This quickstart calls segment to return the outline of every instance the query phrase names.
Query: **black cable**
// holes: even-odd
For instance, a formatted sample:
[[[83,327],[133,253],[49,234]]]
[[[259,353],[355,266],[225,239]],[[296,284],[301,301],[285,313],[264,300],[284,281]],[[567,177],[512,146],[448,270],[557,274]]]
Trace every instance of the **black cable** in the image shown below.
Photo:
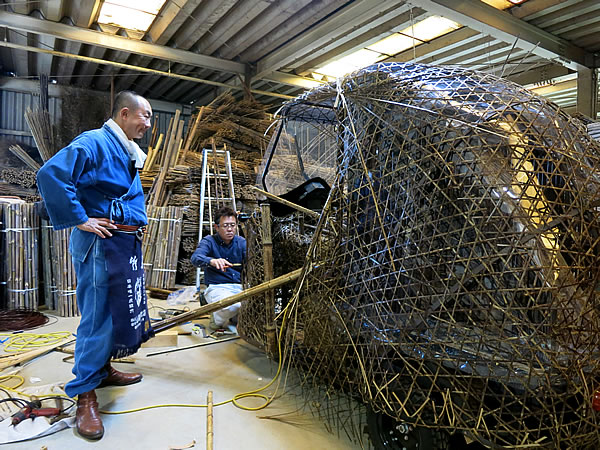
[[[10,397],[5,399],[0,399],[0,403],[11,402],[12,402],[18,406],[20,407],[24,407],[28,405],[29,402],[23,399],[19,398]]]

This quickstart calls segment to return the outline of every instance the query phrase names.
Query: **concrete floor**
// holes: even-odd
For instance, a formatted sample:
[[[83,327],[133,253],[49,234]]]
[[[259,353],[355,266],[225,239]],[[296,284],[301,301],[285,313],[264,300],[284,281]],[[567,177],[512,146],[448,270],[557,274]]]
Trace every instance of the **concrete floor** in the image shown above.
[[[278,368],[264,353],[242,340],[238,340],[151,357],[145,355],[165,348],[143,348],[134,356],[135,364],[114,364],[119,370],[140,372],[145,376],[141,383],[124,387],[107,387],[96,391],[101,410],[120,411],[149,405],[179,403],[206,404],[207,392],[212,389],[215,403],[231,399],[235,394],[260,388],[270,381]],[[195,440],[195,448],[206,448],[206,408],[168,407],[118,415],[102,415],[105,431],[104,437],[98,441],[88,441],[80,437],[73,428],[31,441],[4,445],[13,449],[80,449],[85,448],[108,449],[158,449],[181,448]],[[282,421],[259,418],[296,411],[297,405],[293,396],[283,395],[266,408],[258,411],[242,410],[230,403],[214,408],[214,450],[233,449],[256,450],[281,449],[356,449],[362,448],[343,437],[328,433],[323,425],[308,412],[296,412],[285,416],[290,420]],[[20,373],[27,381],[32,377],[41,378],[40,384],[66,382],[72,378],[72,363],[62,361],[67,355],[55,351],[26,365]],[[38,333],[54,331],[76,331],[78,318],[59,318],[53,323],[32,331]],[[213,340],[194,335],[178,336],[178,347]],[[257,406],[263,403],[258,399],[241,400],[246,406]],[[164,302],[151,299],[151,305],[166,306]],[[159,307],[151,308],[151,316],[156,318]],[[201,319],[195,323],[207,324],[209,319]],[[193,324],[183,325],[184,330]]]

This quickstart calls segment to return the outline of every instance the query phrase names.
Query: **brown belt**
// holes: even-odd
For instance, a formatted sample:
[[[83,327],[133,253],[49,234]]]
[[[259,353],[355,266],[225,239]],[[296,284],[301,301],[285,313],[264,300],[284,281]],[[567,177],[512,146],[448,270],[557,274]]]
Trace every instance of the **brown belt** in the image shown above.
[[[117,230],[128,232],[135,232],[139,230],[140,230],[145,233],[145,227],[143,226],[121,225],[123,224],[113,224],[115,225]]]

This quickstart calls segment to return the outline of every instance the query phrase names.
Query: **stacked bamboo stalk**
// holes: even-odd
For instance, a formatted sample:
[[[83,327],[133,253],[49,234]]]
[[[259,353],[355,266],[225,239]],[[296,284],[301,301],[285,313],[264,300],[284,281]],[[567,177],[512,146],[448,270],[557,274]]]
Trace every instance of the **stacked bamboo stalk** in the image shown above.
[[[181,238],[183,215],[183,208],[170,206],[164,207],[148,205],[148,227],[143,246],[143,258],[147,287],[165,289],[174,288],[177,269],[177,263]]]
[[[47,309],[55,309],[55,303],[54,294],[55,288],[54,281],[52,277],[51,245],[50,232],[51,234],[52,227],[49,221],[41,218],[41,256],[40,260],[42,265],[42,271],[44,283],[44,300]]]
[[[17,157],[31,169],[35,171],[39,170],[41,166],[36,161],[32,159],[22,147],[18,145],[11,145],[8,150]]]
[[[217,146],[227,145],[234,159],[240,159],[244,154],[251,153],[261,154],[264,150],[269,139],[264,134],[272,122],[266,111],[266,106],[251,100],[236,101],[230,92],[225,92],[206,106],[201,108],[192,120],[194,124],[193,131],[188,138],[189,144],[184,155],[185,160],[190,153],[200,152],[214,140]]]
[[[52,265],[52,277],[47,280],[52,280],[53,289],[54,307],[59,315],[65,317],[74,317],[79,315],[76,299],[76,276],[69,250],[69,246],[71,229],[65,229],[56,231],[50,231],[50,246]]]
[[[36,185],[36,173],[32,171],[19,169],[9,168],[5,168],[0,171],[0,179],[8,183],[15,184],[26,188],[35,187]]]
[[[149,156],[143,170],[144,177],[147,177],[146,173],[153,170],[156,165],[159,171],[150,190],[148,198],[148,205],[161,206],[168,204],[169,191],[166,180],[172,169],[177,165],[179,152],[183,144],[182,138],[185,121],[180,119],[181,110],[177,110],[174,117],[171,121],[166,136],[164,147],[164,151],[160,152],[160,147],[162,135],[159,137],[157,147],[149,152]]]
[[[49,111],[37,108],[34,110],[27,108],[25,113],[25,117],[30,129],[39,152],[44,162],[51,158],[56,153],[52,128]]]
[[[37,310],[39,298],[38,285],[38,241],[39,217],[36,213],[34,204],[15,200],[3,200],[0,204],[2,223],[2,232],[4,243],[4,255],[3,259],[4,266],[2,283],[6,291],[6,306],[10,309],[26,309]]]

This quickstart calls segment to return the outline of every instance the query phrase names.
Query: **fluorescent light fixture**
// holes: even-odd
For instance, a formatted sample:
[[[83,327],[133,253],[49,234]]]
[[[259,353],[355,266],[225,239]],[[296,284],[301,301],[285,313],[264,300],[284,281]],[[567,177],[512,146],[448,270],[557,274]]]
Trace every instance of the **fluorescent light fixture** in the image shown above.
[[[516,5],[519,5],[523,3],[528,0],[480,0],[483,2],[495,8],[500,10],[504,10]]]
[[[147,31],[166,0],[105,0],[102,6],[98,20],[99,23],[114,25],[123,28],[142,31]]]
[[[460,23],[438,16],[431,16],[415,24],[389,36],[371,45],[314,70],[313,77],[317,78],[319,75],[325,75],[329,77],[339,77],[358,69],[373,64],[410,48],[414,45],[419,45],[461,27]]]
[[[375,43],[366,48],[382,53],[390,56],[412,47],[414,39],[411,37],[401,34],[396,33]],[[421,44],[418,41],[414,44]]]
[[[353,71],[372,64],[387,57],[387,56],[377,52],[366,49],[361,49],[338,60],[330,63],[315,70],[319,74],[326,75],[332,77],[339,77]]]
[[[390,56],[395,55],[410,48],[431,40],[448,33],[461,27],[461,24],[439,16],[431,16],[429,17],[360,50],[345,56],[324,66],[315,69],[312,74],[317,80],[320,75],[331,77],[339,77],[356,70],[383,60]]]
[[[432,16],[417,23],[413,26],[404,29],[367,47],[368,49],[389,55],[394,55],[410,48],[414,45],[419,45],[423,43],[445,34],[461,27],[459,23],[453,21],[439,16]]]

